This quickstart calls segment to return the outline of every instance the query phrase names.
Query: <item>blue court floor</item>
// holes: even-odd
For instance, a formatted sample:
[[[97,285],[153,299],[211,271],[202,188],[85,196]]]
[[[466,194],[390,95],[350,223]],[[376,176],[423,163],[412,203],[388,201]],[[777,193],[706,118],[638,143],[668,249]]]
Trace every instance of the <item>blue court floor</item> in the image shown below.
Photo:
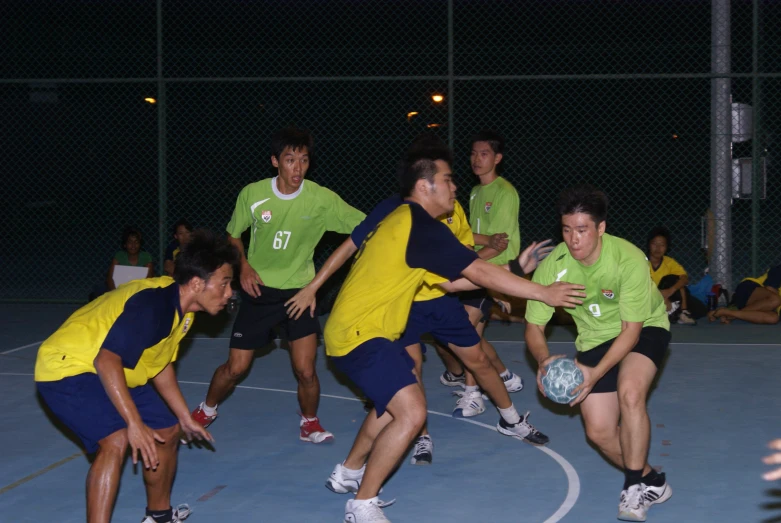
[[[614,522],[623,477],[588,445],[577,411],[551,403],[537,394],[532,368],[525,354],[522,326],[494,323],[486,331],[507,366],[523,377],[527,388],[511,396],[520,411],[531,410],[531,422],[552,439],[548,447],[536,448],[493,431],[499,414],[491,408],[478,417],[463,421],[449,416],[456,399],[437,380],[444,367],[435,355],[429,358],[423,369],[430,411],[429,423],[435,446],[434,463],[429,467],[411,466],[407,459],[386,485],[381,498],[398,500],[384,512],[394,522]],[[781,326],[721,325],[701,321],[697,327],[673,326],[673,345],[649,404],[652,427],[650,463],[665,472],[675,494],[668,502],[650,509],[648,522],[781,523],[781,485],[763,481],[760,474],[769,468],[760,462],[769,440],[781,436],[781,390],[778,386],[781,367]],[[336,439],[332,445],[320,446],[299,442],[295,385],[286,351],[280,347],[258,352],[252,371],[239,388],[220,408],[220,416],[211,429],[216,439],[215,450],[181,447],[172,502],[191,504],[191,522],[339,522],[348,498],[330,492],[323,485],[334,465],[345,457],[365,412],[353,392],[333,376],[321,351],[317,364],[323,393],[319,418]],[[4,427],[0,431],[0,522],[84,522],[84,481],[89,465],[79,446],[50,421],[36,396],[32,375],[37,346],[76,308],[68,305],[0,305],[4,320],[0,335],[0,405]],[[193,407],[204,398],[213,370],[226,359],[230,317],[226,315],[199,323],[186,343],[177,370],[184,396]],[[140,472],[127,462],[114,515],[114,522],[136,522],[142,520],[146,497]],[[552,334],[553,351],[574,355],[573,335],[564,327],[555,327]]]

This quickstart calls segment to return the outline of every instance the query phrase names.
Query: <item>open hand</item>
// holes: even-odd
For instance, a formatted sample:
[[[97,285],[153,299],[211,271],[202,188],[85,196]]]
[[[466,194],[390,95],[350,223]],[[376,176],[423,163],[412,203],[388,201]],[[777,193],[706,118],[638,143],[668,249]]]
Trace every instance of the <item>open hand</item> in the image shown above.
[[[260,286],[264,284],[257,272],[245,261],[241,266],[240,281],[242,287],[245,292],[254,298],[261,296]]]
[[[289,300],[284,304],[287,308],[287,314],[289,318],[297,320],[299,319],[308,307],[310,315],[314,319],[316,304],[316,294],[314,290],[309,288],[309,286],[306,286],[301,289]]]
[[[525,249],[518,257],[518,261],[525,274],[528,274],[534,271],[542,260],[554,249],[554,246],[549,246],[552,240],[548,239],[541,242],[534,242]]]
[[[542,301],[552,307],[560,307],[572,308],[583,303],[581,298],[586,298],[586,293],[584,292],[585,286],[578,284],[563,282],[555,282],[546,288],[546,294]]]

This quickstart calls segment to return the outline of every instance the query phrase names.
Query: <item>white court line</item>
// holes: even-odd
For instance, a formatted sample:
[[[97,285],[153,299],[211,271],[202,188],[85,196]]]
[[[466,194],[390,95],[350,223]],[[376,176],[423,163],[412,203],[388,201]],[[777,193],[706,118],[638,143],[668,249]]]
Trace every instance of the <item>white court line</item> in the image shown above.
[[[568,483],[568,491],[565,499],[554,514],[542,523],[557,523],[573,508],[577,501],[580,491],[580,484],[579,477],[575,469],[566,459],[556,452],[544,446],[534,447],[553,458],[564,470]],[[480,422],[463,418],[454,418],[449,414],[428,410],[427,413],[482,427],[497,432],[496,427]],[[239,385],[235,388],[296,394],[297,391]],[[328,394],[321,394],[322,397],[360,402],[360,399]],[[34,374],[14,373],[0,373],[0,375],[11,376],[31,376]],[[178,381],[182,384],[209,385],[207,382]],[[77,455],[66,459],[71,459]]]
[[[575,505],[580,493],[580,483],[578,474],[572,465],[562,456],[556,452],[544,446],[535,446],[535,448],[545,453],[557,462],[563,469],[567,478],[568,486],[568,490],[565,499],[553,515],[547,518],[543,523],[556,523],[565,517]],[[460,418],[453,418],[451,414],[442,413],[437,411],[428,410],[427,413],[468,423],[488,429],[497,432],[496,427],[491,425],[468,419]],[[279,392],[293,394],[297,394],[298,391],[247,386],[240,385],[235,388],[264,391]],[[358,398],[324,394],[320,394],[323,397],[360,402]],[[208,385],[210,383],[188,381],[178,381],[183,384]]]
[[[706,346],[718,346],[741,347],[748,347],[757,346],[755,347],[767,346],[772,347],[781,346],[781,343],[716,343],[694,342],[671,342],[670,345],[683,345]],[[525,344],[525,341],[521,340],[485,340],[492,344],[507,343]],[[230,337],[202,337],[189,338],[195,340],[230,340]],[[572,341],[548,341],[547,344],[574,344],[574,340]]]
[[[2,352],[0,352],[0,355],[4,355],[13,353],[31,347],[40,345],[45,340],[41,340],[41,341],[36,342],[26,345],[12,349]]]

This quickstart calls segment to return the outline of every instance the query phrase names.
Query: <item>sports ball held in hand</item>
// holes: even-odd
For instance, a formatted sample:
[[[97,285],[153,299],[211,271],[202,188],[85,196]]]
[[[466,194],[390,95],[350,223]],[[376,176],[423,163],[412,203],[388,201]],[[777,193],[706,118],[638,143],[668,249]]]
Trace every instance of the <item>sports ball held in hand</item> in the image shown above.
[[[557,403],[564,404],[569,403],[576,398],[578,394],[571,393],[584,381],[583,373],[576,365],[573,359],[559,358],[549,364],[546,368],[547,374],[542,377],[542,383],[546,396]]]

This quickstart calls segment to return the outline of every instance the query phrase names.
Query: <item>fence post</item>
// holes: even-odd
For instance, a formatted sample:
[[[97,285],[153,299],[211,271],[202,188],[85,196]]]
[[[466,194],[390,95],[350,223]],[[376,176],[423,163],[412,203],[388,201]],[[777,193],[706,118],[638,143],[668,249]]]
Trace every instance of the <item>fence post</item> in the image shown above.
[[[167,213],[167,183],[166,160],[166,85],[163,76],[163,55],[162,0],[157,0],[157,79],[158,135],[158,229],[159,238],[158,259],[158,269],[163,275],[164,255],[166,246],[168,242]]]
[[[730,18],[730,0],[712,0],[712,72],[714,76],[711,81],[711,207],[715,220],[715,231],[714,252],[710,253],[710,268],[714,280],[728,289],[732,289],[731,258],[731,199],[732,195],[731,112],[731,79],[729,75],[731,71]]]
[[[758,56],[759,50],[759,0],[753,0],[752,35],[752,104],[753,108],[752,131],[752,212],[751,233],[752,237],[751,258],[752,276],[758,275],[760,271],[759,263],[760,223],[760,186],[762,170],[761,159],[761,129],[760,125],[761,111],[761,104]]]

